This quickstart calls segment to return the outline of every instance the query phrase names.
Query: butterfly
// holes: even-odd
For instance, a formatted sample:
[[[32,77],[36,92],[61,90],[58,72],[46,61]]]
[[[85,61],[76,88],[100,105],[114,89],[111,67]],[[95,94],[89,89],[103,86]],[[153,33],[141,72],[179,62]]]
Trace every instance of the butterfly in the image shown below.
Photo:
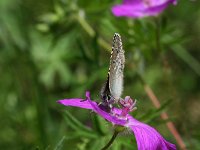
[[[102,102],[100,103],[100,107],[105,111],[110,112],[112,105],[120,99],[123,89],[123,76],[125,59],[124,52],[122,45],[122,43],[121,36],[117,33],[115,33],[113,37],[112,49],[111,54],[110,60],[110,64],[106,82],[101,89],[100,95],[101,95]]]

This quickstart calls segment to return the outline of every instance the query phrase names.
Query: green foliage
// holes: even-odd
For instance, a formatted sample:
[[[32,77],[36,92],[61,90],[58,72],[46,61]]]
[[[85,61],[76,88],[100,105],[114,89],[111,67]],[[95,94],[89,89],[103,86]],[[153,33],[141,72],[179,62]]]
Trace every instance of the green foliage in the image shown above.
[[[158,116],[164,111],[168,112],[189,148],[194,150],[200,148],[200,134],[199,130],[200,115],[199,111],[200,107],[199,81],[200,71],[199,31],[200,13],[198,9],[197,1],[179,1],[178,6],[172,6],[159,17],[152,17],[136,20],[124,18],[118,18],[112,15],[110,9],[115,2],[108,0],[101,1],[97,0],[88,1],[80,0],[55,0],[51,1],[45,0],[28,1],[22,0],[0,0],[0,7],[0,105],[0,118],[1,122],[0,143],[0,149],[24,149],[85,150],[97,150],[105,145],[112,135],[112,127],[104,120],[87,111],[75,108],[68,108],[57,105],[56,100],[73,97],[84,97],[85,90],[90,90],[94,100],[100,101],[99,92],[106,79],[108,69],[112,37],[115,32],[121,33],[126,57],[124,96],[129,95],[134,98],[138,99],[138,109],[133,116],[154,126],[166,137],[175,143],[174,139]],[[111,148],[112,150],[131,149],[137,148],[134,137],[131,132],[117,137]],[[138,74],[152,87],[162,104],[160,109],[155,109],[149,100],[144,90]]]

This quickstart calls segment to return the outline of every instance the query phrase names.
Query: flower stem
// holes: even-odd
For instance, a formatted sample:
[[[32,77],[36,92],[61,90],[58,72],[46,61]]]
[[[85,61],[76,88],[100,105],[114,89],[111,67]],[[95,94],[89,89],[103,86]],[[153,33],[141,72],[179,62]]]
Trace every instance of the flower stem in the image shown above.
[[[109,148],[116,138],[119,132],[115,131],[111,139],[110,140],[101,150],[105,150]]]
[[[95,33],[96,34],[92,27],[90,25],[86,20],[85,18],[80,16],[81,15],[78,15],[75,17],[84,30],[87,32],[90,37],[95,37]],[[106,50],[110,52],[111,50],[111,45],[104,40],[103,38],[99,37],[98,37],[97,41],[99,45],[106,49]]]
[[[160,31],[161,33],[160,29],[161,31],[160,18],[158,17],[155,18],[156,30],[156,47],[158,52],[161,52],[161,44],[160,41],[161,43],[160,38]]]

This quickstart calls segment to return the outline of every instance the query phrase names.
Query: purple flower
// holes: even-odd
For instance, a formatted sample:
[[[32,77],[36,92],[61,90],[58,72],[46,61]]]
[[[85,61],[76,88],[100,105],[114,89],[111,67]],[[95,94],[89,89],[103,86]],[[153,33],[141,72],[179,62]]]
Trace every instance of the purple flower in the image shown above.
[[[59,103],[66,106],[71,106],[83,108],[92,110],[105,119],[109,122],[116,126],[122,126],[131,130],[132,130],[136,138],[138,149],[139,150],[176,150],[176,146],[175,145],[170,143],[163,138],[155,129],[135,119],[130,115],[128,113],[133,110],[135,110],[136,106],[135,108],[136,101],[134,101],[128,96],[126,96],[124,100],[120,100],[120,103],[122,107],[121,109],[113,107],[110,113],[103,111],[99,106],[97,102],[91,101],[89,92],[86,92],[86,99],[75,98],[71,99],[67,99],[56,101]]]
[[[178,2],[175,0],[123,0],[123,3],[119,5],[116,5],[112,7],[112,13],[116,16],[123,16],[133,18],[138,18],[148,16],[155,16],[162,12],[169,4],[174,4],[174,5]]]

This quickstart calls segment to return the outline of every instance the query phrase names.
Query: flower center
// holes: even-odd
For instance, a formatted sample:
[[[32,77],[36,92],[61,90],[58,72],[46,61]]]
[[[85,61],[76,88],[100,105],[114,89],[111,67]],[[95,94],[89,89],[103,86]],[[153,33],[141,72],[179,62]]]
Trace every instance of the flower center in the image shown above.
[[[123,120],[127,120],[128,122],[128,117],[127,115],[128,113],[137,109],[136,106],[136,100],[133,100],[129,97],[131,96],[126,96],[125,99],[121,99],[119,100],[119,104],[120,104],[122,108],[121,109],[117,109],[117,111],[115,108],[111,109],[111,112],[110,113],[114,116],[118,118]]]
[[[120,99],[119,103],[120,103],[122,107],[122,111],[120,115],[123,117],[127,117],[126,116],[128,113],[137,109],[136,106],[136,100],[131,99],[131,97],[130,96],[126,96],[125,99]]]

